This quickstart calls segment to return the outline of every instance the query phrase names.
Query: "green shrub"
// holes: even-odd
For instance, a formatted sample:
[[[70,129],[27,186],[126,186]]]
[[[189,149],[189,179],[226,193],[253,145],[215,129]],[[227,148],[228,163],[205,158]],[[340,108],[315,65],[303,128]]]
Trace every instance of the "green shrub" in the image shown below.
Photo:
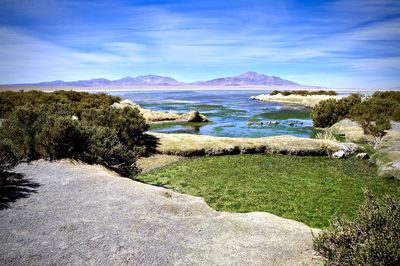
[[[360,207],[354,221],[347,221],[343,219],[339,219],[333,223],[332,229],[322,232],[319,236],[314,239],[314,249],[327,259],[327,265],[400,265],[400,199],[389,196],[386,196],[381,204],[370,192],[365,192],[365,202]]]
[[[17,107],[29,104],[35,106],[43,104],[54,104],[69,105],[74,114],[79,115],[84,109],[91,108],[98,108],[106,106],[109,106],[115,102],[119,102],[121,99],[116,96],[112,96],[101,93],[93,94],[85,92],[67,91],[57,91],[52,93],[48,93],[37,91],[20,92],[4,91],[0,93],[0,118],[4,118]]]
[[[35,150],[38,155],[38,157],[52,160],[56,159],[65,158],[80,159],[83,153],[87,150],[89,138],[88,134],[80,129],[78,121],[71,119],[71,115],[67,117],[63,116],[59,116],[49,115],[38,132],[35,137]]]
[[[311,113],[311,117],[313,121],[314,126],[319,127],[329,127],[344,118],[349,117],[350,112],[354,106],[356,106],[361,103],[361,94],[351,94],[350,96],[339,99],[341,100],[331,99],[324,100],[318,103],[313,109]]]
[[[382,98],[378,97],[369,97],[361,103],[354,107],[351,111],[351,117],[359,123],[363,129],[365,133],[380,137],[384,131],[390,128],[390,120],[394,118],[395,110],[399,104],[395,100]]]
[[[302,90],[286,91],[282,91],[274,90],[268,95],[273,95],[282,94],[283,96],[296,95],[306,96],[313,95],[328,95],[332,96],[337,95],[337,92],[333,91],[334,90],[329,91],[323,90],[314,91]]]
[[[5,139],[1,138],[0,141],[0,177],[2,177],[4,173],[13,167],[19,162],[12,150],[11,144]]]
[[[329,99],[322,101],[315,106],[312,110],[311,115],[312,120],[315,127],[319,127],[321,128],[328,127],[332,125],[337,122],[340,118],[338,110],[338,101],[335,99]]]
[[[84,160],[94,163],[100,163],[111,169],[116,171],[125,176],[135,176],[139,171],[136,165],[136,162],[140,155],[144,153],[144,148],[141,146],[126,147],[119,139],[117,133],[109,128],[103,127],[93,127],[85,129],[89,132],[90,139],[88,148]]]
[[[35,138],[37,133],[40,129],[45,120],[45,109],[43,110],[39,107],[35,107],[31,105],[26,105],[15,108],[3,122],[1,128],[1,136],[10,143],[13,151],[18,160],[23,160],[28,161],[33,160],[38,158],[35,148]]]
[[[144,141],[146,137],[144,132],[149,128],[138,109],[128,108],[118,109],[110,107],[115,98],[108,98],[108,96],[75,92],[65,92],[47,93],[52,96],[45,96],[37,91],[30,93],[19,93],[22,95],[9,94],[22,106],[15,106],[6,111],[6,117],[0,129],[0,135],[9,145],[9,149],[18,161],[29,161],[42,158],[51,160],[65,158],[70,158],[92,163],[102,164],[126,176],[135,175],[138,171],[136,161],[145,151],[145,145],[150,145]],[[33,97],[34,105],[28,100]],[[72,117],[77,114],[77,119]],[[39,100],[32,96],[37,96]]]
[[[360,94],[353,94],[337,101],[331,100],[322,101],[315,106],[311,114],[314,125],[318,127],[328,127],[342,119],[347,117],[358,122],[361,126],[366,134],[370,134],[379,137],[383,135],[384,131],[390,128],[390,121],[400,121],[400,91],[386,91],[382,92],[376,92],[362,101]]]
[[[115,131],[121,141],[130,147],[137,145],[143,145],[143,133],[148,130],[149,126],[146,124],[145,120],[137,108],[123,108],[119,109],[107,107],[102,107],[104,108],[96,109],[93,108],[84,110],[81,115],[81,120],[85,122],[89,123],[95,126],[105,126]]]

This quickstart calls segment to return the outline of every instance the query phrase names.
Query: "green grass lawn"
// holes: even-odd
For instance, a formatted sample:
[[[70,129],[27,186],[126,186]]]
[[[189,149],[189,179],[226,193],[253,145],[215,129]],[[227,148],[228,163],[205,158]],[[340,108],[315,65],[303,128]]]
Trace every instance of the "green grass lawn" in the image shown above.
[[[212,157],[203,157],[182,161],[147,174],[139,175],[137,179],[150,184],[166,186],[183,193],[203,197],[210,206],[218,211],[241,212],[266,211],[279,216],[296,220],[317,228],[324,228],[329,227],[329,221],[334,217],[343,215],[349,218],[353,217],[359,205],[363,200],[363,189],[368,188],[376,195],[390,194],[400,196],[400,182],[376,177],[376,166],[368,162],[353,158],[345,159],[333,159],[326,157],[305,157],[282,155],[243,155]]]

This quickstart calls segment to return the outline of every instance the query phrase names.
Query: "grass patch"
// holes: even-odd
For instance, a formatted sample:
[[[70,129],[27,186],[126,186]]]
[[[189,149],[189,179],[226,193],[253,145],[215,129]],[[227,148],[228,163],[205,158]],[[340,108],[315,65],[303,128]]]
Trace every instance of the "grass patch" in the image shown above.
[[[327,228],[331,219],[336,216],[343,215],[348,218],[353,218],[359,205],[363,200],[363,188],[368,188],[379,197],[385,193],[400,196],[400,182],[376,177],[376,166],[368,162],[353,158],[337,160],[326,157],[317,157],[258,154],[260,155],[243,155],[212,157],[204,157],[183,161],[147,174],[137,176],[140,181],[170,187],[182,193],[203,197],[212,208],[220,211],[241,212],[264,211],[299,221],[316,228]]]

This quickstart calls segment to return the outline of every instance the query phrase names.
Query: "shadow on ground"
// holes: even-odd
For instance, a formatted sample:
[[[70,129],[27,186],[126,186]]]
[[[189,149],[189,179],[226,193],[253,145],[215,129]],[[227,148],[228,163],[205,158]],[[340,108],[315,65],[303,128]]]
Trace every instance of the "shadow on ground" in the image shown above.
[[[145,134],[145,138],[144,142],[145,148],[145,152],[144,157],[148,157],[157,153],[157,147],[159,146],[160,142],[159,138],[155,136],[149,134]]]
[[[14,173],[10,173],[2,173],[0,179],[0,210],[8,208],[10,203],[14,202],[21,198],[25,198],[29,197],[33,193],[37,193],[37,189],[40,185],[40,184],[31,180],[25,178],[22,174]]]

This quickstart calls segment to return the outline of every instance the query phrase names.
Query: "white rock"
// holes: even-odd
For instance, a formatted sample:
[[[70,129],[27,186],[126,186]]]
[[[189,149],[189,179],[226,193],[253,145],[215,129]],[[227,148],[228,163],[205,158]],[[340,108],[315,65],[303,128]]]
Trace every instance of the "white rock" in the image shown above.
[[[332,154],[332,157],[335,158],[341,158],[345,157],[345,152],[342,150],[340,150]]]

